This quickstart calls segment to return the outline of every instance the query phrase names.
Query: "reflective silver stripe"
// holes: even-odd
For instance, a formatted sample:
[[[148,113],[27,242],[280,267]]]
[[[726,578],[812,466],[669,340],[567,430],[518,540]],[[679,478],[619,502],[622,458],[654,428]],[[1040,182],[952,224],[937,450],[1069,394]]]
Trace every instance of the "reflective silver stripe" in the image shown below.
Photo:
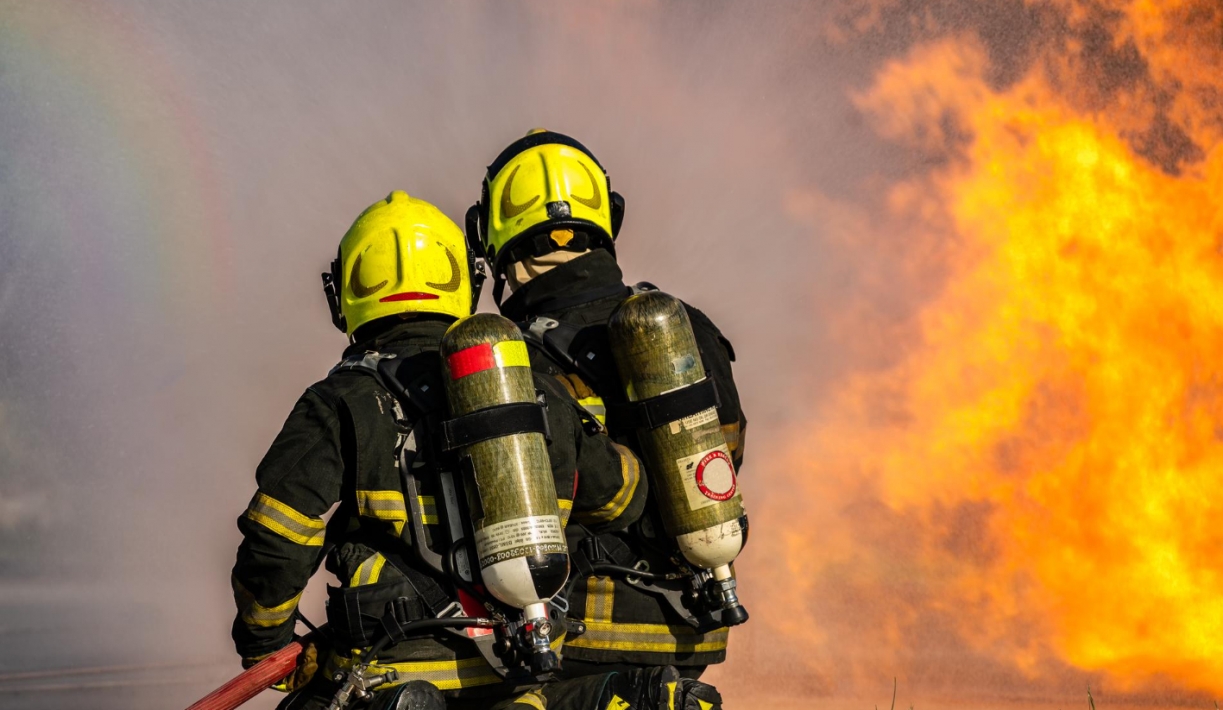
[[[721,430],[728,447],[732,452],[736,450],[739,444],[740,436],[740,426],[738,421],[730,424],[722,425]]]
[[[392,521],[407,521],[407,511],[402,492],[392,490],[376,491],[366,491],[356,490],[358,505],[358,513],[363,516]]]
[[[589,397],[581,398],[577,400],[579,404],[601,424],[606,424],[606,407],[603,399],[596,395]]]
[[[619,444],[613,444],[619,456],[622,468],[622,486],[611,500],[596,510],[590,511],[579,511],[576,515],[576,519],[581,523],[606,522],[614,520],[622,514],[631,502],[640,481],[640,465],[636,456],[627,448]]]
[[[322,546],[324,537],[325,524],[321,519],[303,514],[289,506],[261,492],[256,495],[245,515],[249,519],[260,524],[287,539],[298,544],[309,546]]]
[[[611,622],[614,602],[614,583],[611,577],[592,576],[587,579],[587,593],[585,609],[585,619],[589,622]]]
[[[398,677],[397,681],[384,687],[389,687],[415,680],[423,680],[431,683],[442,691],[499,683],[503,681],[481,656],[451,661],[435,661],[371,664],[371,668],[378,672],[382,672],[389,668],[397,671]],[[327,665],[328,675],[351,667],[352,659],[333,656]]]
[[[581,635],[566,642],[568,646],[598,650],[612,650],[681,653],[721,651],[727,648],[729,629],[719,629],[703,635],[695,634],[690,627],[649,624],[623,624],[594,621],[587,621],[587,631]]]
[[[304,590],[286,601],[271,607],[266,607],[258,603],[253,596],[236,578],[231,578],[232,585],[243,623],[252,626],[268,628],[278,626],[290,620],[293,616]]]
[[[377,583],[380,577],[380,574],[386,562],[386,558],[379,553],[374,553],[359,565],[350,582],[350,586],[362,586]]]

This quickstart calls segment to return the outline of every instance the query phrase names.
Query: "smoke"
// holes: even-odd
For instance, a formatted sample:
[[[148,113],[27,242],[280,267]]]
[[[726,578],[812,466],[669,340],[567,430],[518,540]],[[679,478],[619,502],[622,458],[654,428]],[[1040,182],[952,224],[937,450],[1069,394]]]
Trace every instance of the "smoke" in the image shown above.
[[[227,578],[239,537],[233,522],[253,493],[253,470],[298,395],[332,366],[345,341],[330,325],[317,280],[346,228],[364,207],[397,188],[434,202],[457,221],[476,198],[484,166],[509,142],[537,125],[572,134],[596,152],[628,206],[618,252],[629,280],[649,280],[704,309],[735,344],[737,377],[750,423],[743,485],[755,529],[740,572],[753,623],[733,635],[731,661],[712,675],[732,702],[886,695],[889,679],[903,672],[902,693],[1069,692],[1087,678],[1056,654],[1041,655],[1044,676],[967,641],[930,568],[907,561],[926,529],[982,530],[991,510],[967,505],[925,515],[895,515],[848,450],[828,447],[836,421],[857,421],[843,405],[845,381],[894,369],[920,347],[921,313],[958,276],[956,256],[971,246],[945,208],[939,178],[976,136],[963,121],[974,107],[1041,71],[1045,81],[1095,89],[1061,92],[1071,110],[1107,115],[1138,156],[1170,174],[1185,169],[1217,139],[1216,89],[1168,45],[1205,41],[1197,24],[1172,18],[1158,30],[1125,19],[1145,6],[898,1],[835,4],[523,3],[239,3],[186,6],[147,2],[0,4],[0,232],[0,459],[1,629],[17,635],[0,656],[2,669],[186,663],[223,677],[237,666],[227,637],[233,611]],[[156,691],[96,690],[96,707],[186,705],[215,679],[197,675]],[[870,416],[890,421],[909,415],[897,392],[882,386],[870,396]],[[25,693],[14,707],[58,707],[64,695]],[[994,554],[985,539],[955,551],[971,559]],[[912,66],[949,75],[952,82],[926,81]],[[180,671],[156,670],[152,678],[175,681]],[[317,587],[304,608],[319,616]]]
[[[759,488],[768,485],[764,456],[774,425],[804,403],[787,397],[788,374],[812,352],[807,283],[821,272],[820,247],[784,210],[785,188],[826,176],[864,174],[855,146],[872,140],[865,126],[852,126],[841,78],[814,69],[805,47],[817,11],[797,5],[763,14],[748,6],[702,7],[634,3],[560,8],[544,4],[270,3],[180,7],[149,3],[4,5],[8,41],[0,43],[0,140],[4,153],[0,242],[5,363],[0,400],[29,413],[33,468],[5,464],[15,511],[42,506],[44,518],[22,516],[0,584],[9,590],[0,612],[19,636],[0,660],[5,670],[175,662],[236,663],[227,637],[233,610],[227,580],[238,538],[233,522],[253,494],[255,466],[298,395],[333,364],[345,342],[330,326],[317,281],[346,227],[365,206],[397,188],[433,201],[458,221],[477,196],[484,166],[509,142],[536,125],[574,134],[596,152],[629,202],[620,252],[629,279],[653,281],[707,310],[735,343],[758,458]],[[97,690],[97,707],[185,704],[208,684],[185,681],[153,692]],[[13,701],[21,707],[56,707],[63,695],[28,692]],[[319,615],[317,589],[304,606]]]

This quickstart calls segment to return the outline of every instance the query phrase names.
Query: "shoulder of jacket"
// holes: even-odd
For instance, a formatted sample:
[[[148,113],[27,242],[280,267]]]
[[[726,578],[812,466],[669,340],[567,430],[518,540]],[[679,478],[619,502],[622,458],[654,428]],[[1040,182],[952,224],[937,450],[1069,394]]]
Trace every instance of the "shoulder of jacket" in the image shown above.
[[[683,302],[693,328],[699,336],[702,332],[708,336],[712,336],[726,348],[729,361],[734,362],[737,358],[732,344],[713,321],[702,311],[689,303]]]
[[[342,400],[355,395],[384,389],[379,382],[376,371],[357,362],[352,358],[346,358],[335,366],[325,377],[307,389],[334,406]]]

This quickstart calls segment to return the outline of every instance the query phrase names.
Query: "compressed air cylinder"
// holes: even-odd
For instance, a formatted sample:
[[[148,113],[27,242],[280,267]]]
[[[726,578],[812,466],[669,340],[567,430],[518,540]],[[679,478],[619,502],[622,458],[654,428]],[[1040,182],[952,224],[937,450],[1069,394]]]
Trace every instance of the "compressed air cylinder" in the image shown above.
[[[547,620],[545,602],[562,589],[568,573],[568,555],[545,438],[542,433],[530,432],[502,436],[462,447],[459,455],[470,459],[466,482],[481,576],[489,592],[503,603],[523,610],[527,620]],[[518,328],[510,320],[494,314],[476,314],[461,319],[449,328],[442,341],[447,399],[454,418],[502,405],[537,401],[526,347]]]
[[[717,580],[730,579],[729,565],[743,548],[746,518],[730,453],[720,426],[716,409],[712,407],[675,421],[639,431],[640,444],[665,529],[676,541],[685,558],[697,567],[712,570]],[[681,301],[657,290],[631,296],[613,313],[609,322],[609,338],[613,355],[630,403],[643,401],[702,382],[706,375],[686,309]]]

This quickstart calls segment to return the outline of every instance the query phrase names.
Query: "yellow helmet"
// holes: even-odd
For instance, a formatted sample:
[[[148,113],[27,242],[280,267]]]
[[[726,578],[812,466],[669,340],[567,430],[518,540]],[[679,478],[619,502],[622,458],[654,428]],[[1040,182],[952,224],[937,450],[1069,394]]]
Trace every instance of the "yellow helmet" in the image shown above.
[[[385,199],[375,203],[362,212],[341,240],[338,257],[332,264],[331,272],[322,275],[335,326],[350,336],[360,326],[382,317],[407,313],[426,313],[460,317],[473,313],[483,276],[482,269],[477,269],[459,227],[432,204],[395,190]]]
[[[559,250],[582,251],[593,248],[603,248],[614,253],[614,239],[619,230],[624,214],[624,199],[610,189],[610,180],[600,163],[582,144],[567,136],[537,128],[506,148],[487,169],[480,201],[467,213],[467,234],[470,246],[489,261],[498,284],[497,295],[509,264],[531,256],[539,256]]]

